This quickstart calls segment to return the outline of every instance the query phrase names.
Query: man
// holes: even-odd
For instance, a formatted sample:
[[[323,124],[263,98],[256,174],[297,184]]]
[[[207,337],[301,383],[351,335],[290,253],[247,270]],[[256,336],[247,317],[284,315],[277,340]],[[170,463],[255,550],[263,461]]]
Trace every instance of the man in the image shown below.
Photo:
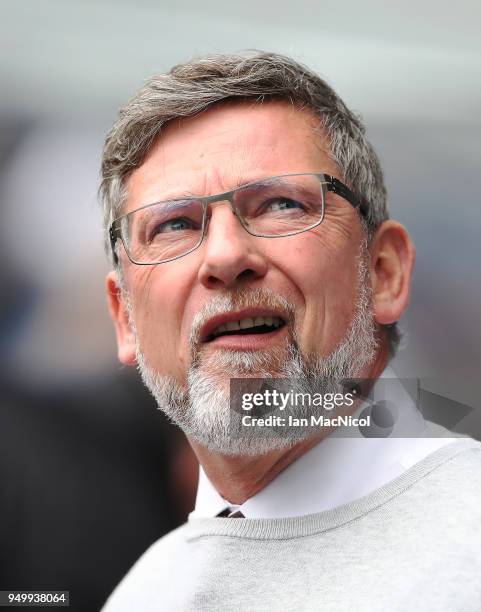
[[[162,410],[185,431],[201,465],[196,508],[185,525],[154,544],[129,573],[107,603],[106,610],[340,610],[477,609],[481,592],[479,570],[481,466],[479,444],[469,439],[451,439],[442,434],[410,437],[412,422],[419,429],[418,413],[399,381],[379,392],[382,382],[393,377],[387,365],[399,339],[396,323],[407,306],[415,250],[404,227],[388,218],[382,172],[360,122],[326,83],[305,67],[277,54],[253,53],[248,55],[205,57],[174,68],[170,73],[153,78],[125,108],[106,139],[101,190],[114,267],[107,280],[111,315],[115,325],[121,363],[137,366]],[[385,438],[349,437],[348,426],[315,426],[251,427],[231,402],[230,380],[287,379],[296,393],[324,398],[351,379],[378,380],[371,397],[393,410],[395,431]],[[339,416],[364,415],[370,401],[347,401],[349,393],[340,393]],[[327,407],[289,403],[283,415],[325,416]]]

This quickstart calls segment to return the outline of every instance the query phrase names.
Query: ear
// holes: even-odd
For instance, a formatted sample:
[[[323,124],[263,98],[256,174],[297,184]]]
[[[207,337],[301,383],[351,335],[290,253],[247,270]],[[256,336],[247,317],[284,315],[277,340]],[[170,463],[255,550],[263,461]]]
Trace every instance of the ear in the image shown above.
[[[135,337],[129,321],[127,306],[121,292],[117,272],[112,271],[107,275],[106,282],[107,296],[110,315],[114,324],[117,340],[119,361],[125,365],[136,365],[136,346]]]
[[[410,284],[415,258],[415,248],[406,230],[400,223],[390,220],[383,223],[378,229],[370,244],[371,260],[371,278],[373,293],[374,318],[378,324],[391,324],[397,322],[408,306],[410,294]]]

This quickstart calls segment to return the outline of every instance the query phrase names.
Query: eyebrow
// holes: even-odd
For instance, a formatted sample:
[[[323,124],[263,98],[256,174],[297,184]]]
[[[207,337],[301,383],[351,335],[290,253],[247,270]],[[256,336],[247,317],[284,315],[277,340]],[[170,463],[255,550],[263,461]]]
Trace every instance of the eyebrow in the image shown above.
[[[180,199],[162,200],[158,202],[154,202],[153,204],[142,207],[147,209],[147,214],[149,214],[155,204],[163,205],[161,210],[168,212],[173,211],[187,207],[192,201],[196,201],[198,198],[183,198],[185,199]],[[152,211],[152,216],[155,213]]]
[[[137,207],[132,212],[159,203],[174,203],[179,202],[180,205],[184,200],[201,199],[207,197],[211,197],[225,193],[230,193],[240,188],[251,188],[252,190],[259,189],[269,186],[286,184],[287,182],[283,177],[276,176],[274,177],[263,177],[259,179],[250,180],[246,182],[239,178],[235,185],[232,189],[216,194],[201,196],[187,190],[186,191],[171,195],[163,196],[158,199],[144,203]]]
[[[285,177],[281,177],[275,176],[277,177],[270,177],[262,178],[258,180],[250,181],[246,183],[239,184],[235,189],[242,188],[251,188],[253,189],[262,188],[274,185],[278,185],[287,184],[288,182]]]
[[[177,193],[170,195],[165,196],[161,196],[153,200],[150,200],[142,204],[138,208],[143,208],[150,205],[158,203],[167,202],[173,202],[191,199],[195,199],[201,197],[189,191],[184,191],[186,192]]]

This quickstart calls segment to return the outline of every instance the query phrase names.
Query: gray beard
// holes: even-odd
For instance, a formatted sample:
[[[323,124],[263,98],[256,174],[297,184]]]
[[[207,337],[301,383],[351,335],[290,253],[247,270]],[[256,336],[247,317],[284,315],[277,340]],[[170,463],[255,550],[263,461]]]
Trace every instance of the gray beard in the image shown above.
[[[139,344],[137,335],[137,363],[143,381],[154,397],[160,409],[191,438],[213,452],[229,455],[260,455],[276,449],[288,448],[316,433],[312,428],[284,427],[280,433],[260,427],[238,427],[239,415],[233,420],[229,383],[232,378],[273,378],[288,379],[288,388],[296,392],[311,394],[342,391],[342,380],[359,377],[362,370],[374,360],[377,348],[376,329],[372,311],[371,290],[366,256],[367,248],[364,243],[358,258],[358,293],[354,312],[345,337],[328,356],[304,356],[300,351],[295,331],[290,328],[285,345],[265,351],[247,351],[219,350],[204,356],[198,342],[199,331],[205,321],[218,313],[250,306],[269,307],[290,313],[290,322],[294,321],[294,307],[282,297],[268,289],[242,289],[215,297],[194,317],[190,342],[192,363],[187,376],[187,389],[183,388],[173,377],[161,375],[149,366]],[[317,417],[325,413],[322,406],[288,407],[283,412],[283,416],[305,417],[311,415]]]

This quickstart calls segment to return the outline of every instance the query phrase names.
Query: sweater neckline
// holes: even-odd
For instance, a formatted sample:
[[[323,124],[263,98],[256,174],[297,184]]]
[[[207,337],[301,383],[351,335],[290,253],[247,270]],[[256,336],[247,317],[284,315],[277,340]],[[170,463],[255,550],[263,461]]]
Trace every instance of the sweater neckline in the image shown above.
[[[445,463],[470,450],[481,450],[481,443],[470,438],[461,438],[435,451],[407,470],[401,475],[373,492],[352,502],[323,512],[296,517],[275,519],[209,518],[190,518],[184,527],[187,531],[185,535],[190,540],[206,536],[223,536],[262,540],[283,540],[309,536],[335,529],[360,517],[381,506],[396,496],[401,494],[425,476]]]

